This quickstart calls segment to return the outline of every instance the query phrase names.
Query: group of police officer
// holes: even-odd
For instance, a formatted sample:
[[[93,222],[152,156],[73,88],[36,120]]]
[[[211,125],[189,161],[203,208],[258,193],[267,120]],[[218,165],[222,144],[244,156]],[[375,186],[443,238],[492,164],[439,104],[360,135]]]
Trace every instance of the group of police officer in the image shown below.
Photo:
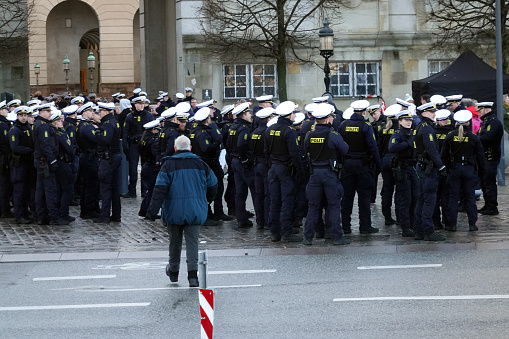
[[[446,239],[436,229],[456,230],[458,206],[467,211],[470,231],[476,231],[477,211],[474,191],[477,184],[483,189],[485,205],[479,212],[486,215],[497,215],[496,171],[500,157],[500,144],[503,131],[490,102],[478,103],[476,108],[483,123],[476,135],[471,128],[472,113],[461,104],[461,95],[424,97],[422,106],[415,107],[410,100],[401,100],[382,111],[380,105],[370,105],[367,100],[354,101],[344,113],[336,109],[327,95],[313,99],[313,103],[305,106],[306,116],[292,100],[274,105],[272,95],[257,97],[258,104],[252,110],[250,101],[224,107],[219,116],[212,99],[191,107],[192,93],[178,94],[176,103],[168,99],[168,93],[161,92],[155,115],[147,109],[149,101],[140,88],[129,99],[117,92],[112,103],[94,103],[82,97],[73,98],[69,105],[58,110],[54,104],[32,99],[25,107],[19,100],[1,103],[0,132],[0,212],[3,217],[11,217],[9,203],[12,199],[16,222],[62,225],[74,221],[68,210],[76,191],[80,198],[81,218],[101,223],[119,222],[121,217],[119,181],[123,152],[129,165],[129,183],[126,198],[136,197],[138,167],[141,156],[141,183],[143,200],[138,215],[146,216],[158,171],[165,158],[174,154],[173,142],[179,135],[190,137],[193,152],[207,163],[218,179],[218,190],[205,224],[210,226],[235,218],[239,228],[253,227],[251,218],[255,216],[258,230],[270,230],[272,241],[312,243],[313,238],[330,238],[335,246],[351,243],[344,235],[352,232],[351,216],[356,192],[359,206],[359,233],[364,234],[378,233],[379,229],[372,226],[370,204],[376,200],[378,174],[382,174],[382,209],[386,225],[400,224],[403,237],[434,241]],[[224,171],[218,159],[225,148],[228,177],[226,191],[223,185]],[[245,208],[249,191],[255,208],[255,215]],[[115,113],[115,101],[127,109],[124,115]],[[298,231],[305,216],[303,237]],[[396,221],[391,217],[394,198]],[[223,206],[223,195],[227,210]]]

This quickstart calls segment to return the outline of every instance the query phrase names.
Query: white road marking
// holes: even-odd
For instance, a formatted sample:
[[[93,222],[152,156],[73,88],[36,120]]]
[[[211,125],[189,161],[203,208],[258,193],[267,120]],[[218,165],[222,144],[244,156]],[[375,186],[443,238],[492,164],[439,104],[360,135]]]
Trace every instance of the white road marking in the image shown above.
[[[333,301],[338,302],[361,301],[387,301],[410,300],[473,300],[504,299],[509,299],[509,295],[458,295],[456,296],[417,296],[395,297],[378,297],[356,298],[334,298]]]
[[[266,270],[242,270],[222,271],[208,271],[207,274],[209,275],[213,275],[232,274],[247,274],[266,273],[272,273],[276,272],[276,269],[268,269]]]
[[[98,279],[109,279],[116,278],[116,275],[95,275],[93,276],[73,276],[53,277],[43,277],[33,278],[33,281],[51,281],[70,280],[77,280]]]
[[[391,269],[412,268],[425,268],[442,267],[442,264],[421,264],[419,265],[398,265],[378,266],[360,266],[356,268],[362,270],[379,269]]]
[[[14,311],[37,310],[46,310],[69,309],[76,309],[99,308],[107,308],[130,307],[145,307],[150,305],[150,302],[143,303],[123,303],[101,304],[92,304],[70,305],[59,305],[37,306],[30,306],[8,307],[0,307],[0,311]]]
[[[172,290],[185,289],[189,289],[189,287],[182,287],[178,286],[172,287],[165,287],[143,288],[123,288],[119,287],[113,288],[101,286],[97,287],[89,286],[85,286],[83,287],[63,288],[49,289],[54,291],[63,290],[73,290],[85,292],[122,292],[145,291]],[[211,289],[236,288],[261,287],[263,285],[241,285],[219,286],[209,286],[206,288]]]

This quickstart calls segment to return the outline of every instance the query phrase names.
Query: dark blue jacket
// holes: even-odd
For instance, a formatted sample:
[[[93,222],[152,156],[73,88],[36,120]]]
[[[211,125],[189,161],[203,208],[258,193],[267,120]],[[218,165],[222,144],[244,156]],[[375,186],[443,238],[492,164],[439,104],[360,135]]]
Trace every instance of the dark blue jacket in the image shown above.
[[[207,218],[208,210],[208,206],[207,201],[211,202],[215,196],[217,191],[217,178],[207,164],[196,155],[190,152],[179,152],[165,161],[157,177],[149,209],[146,215],[155,216],[162,206],[161,216],[164,223],[178,225],[200,225],[204,223]]]

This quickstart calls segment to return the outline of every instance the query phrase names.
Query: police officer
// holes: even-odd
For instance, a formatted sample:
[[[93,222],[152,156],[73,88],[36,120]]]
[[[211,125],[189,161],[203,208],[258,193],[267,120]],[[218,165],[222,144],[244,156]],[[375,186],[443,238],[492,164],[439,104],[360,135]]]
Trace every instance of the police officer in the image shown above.
[[[298,136],[297,138],[302,158],[302,162],[304,165],[305,173],[304,178],[305,179],[297,183],[295,198],[293,217],[293,226],[298,227],[302,226],[302,222],[307,213],[308,204],[306,197],[306,186],[309,179],[309,173],[307,155],[304,151],[304,140],[306,135],[302,129],[304,118],[305,120],[305,114],[299,111],[295,111],[295,117],[293,123],[293,127],[296,131]]]
[[[272,108],[274,103],[273,102],[273,96],[271,95],[264,95],[255,98],[258,102],[258,104],[253,107],[253,116],[254,114],[253,123],[253,130],[257,128],[258,127],[260,122],[258,116],[257,118],[256,113],[260,110],[264,108]]]
[[[51,120],[52,114],[51,109],[52,103],[38,106],[39,115],[34,124],[34,164],[37,171],[37,178],[35,198],[36,200],[36,213],[37,223],[40,225],[52,224],[50,225],[68,225],[69,222],[59,217],[59,208],[57,184],[55,174],[58,169],[58,145],[54,130],[51,125]]]
[[[9,165],[10,157],[9,142],[7,138],[7,134],[12,124],[7,120],[8,110],[5,100],[0,103],[0,217],[8,218],[13,216],[9,206],[10,193],[11,189],[10,188],[11,184],[10,179]]]
[[[455,232],[457,228],[458,203],[460,192],[460,187],[465,199],[465,204],[469,225],[469,231],[477,231],[478,227],[476,226],[477,216],[477,210],[475,196],[475,185],[477,181],[477,174],[475,168],[478,167],[482,173],[484,165],[484,151],[479,137],[471,132],[470,122],[472,118],[472,113],[467,110],[460,110],[454,114],[454,120],[457,122],[458,128],[447,135],[444,141],[441,154],[444,163],[450,164],[449,169],[448,183],[450,192],[449,204],[447,210],[447,219],[446,230]]]
[[[175,139],[179,136],[179,126],[176,115],[177,111],[176,107],[170,107],[161,114],[161,122],[163,126],[160,131],[158,138],[158,144],[157,164],[162,165],[162,159],[166,156],[170,156],[174,154],[174,143]]]
[[[157,156],[159,153],[158,143],[160,127],[160,121],[156,119],[147,123],[142,127],[145,129],[140,144],[140,155],[142,159],[141,179],[147,188],[147,193],[143,199],[138,214],[140,216],[145,217],[150,203],[158,172],[160,167],[157,164]]]
[[[381,113],[380,105],[372,105],[368,107],[367,111],[373,120],[371,124],[373,128],[380,156],[382,152],[382,143],[381,145],[382,140],[381,135],[382,135],[383,127],[386,122],[386,116]],[[371,193],[371,203],[376,203],[376,197],[378,189],[378,177],[380,172],[373,170],[373,187]]]
[[[190,137],[192,148],[192,152],[196,154],[202,158],[212,170],[218,180],[218,186],[217,193],[214,199],[214,212],[213,216],[209,205],[209,217],[204,225],[208,226],[217,225],[213,222],[218,220],[228,221],[234,218],[225,214],[223,208],[223,198],[224,186],[223,181],[224,173],[219,161],[219,157],[221,149],[222,139],[222,134],[217,125],[211,121],[214,111],[213,100],[208,101],[200,104],[200,109],[195,113],[194,118],[197,125],[191,132]]]
[[[229,133],[230,128],[233,123],[234,119],[232,112],[235,106],[234,104],[223,107],[221,112],[222,118],[219,127],[221,129],[222,137],[222,144],[225,151],[225,161],[227,165],[227,186],[225,192],[224,197],[227,207],[227,215],[234,216],[236,215],[235,210],[235,189],[234,172],[232,168],[231,161],[232,160],[230,152],[226,148],[226,143]]]
[[[372,177],[369,168],[372,162],[377,170],[381,168],[381,162],[372,126],[365,122],[365,118],[366,110],[369,105],[368,100],[359,100],[350,103],[354,113],[349,119],[344,121],[339,128],[339,132],[349,147],[348,153],[345,157],[342,180],[344,188],[344,197],[342,201],[342,208],[343,230],[345,234],[351,233],[351,216],[355,192],[357,191],[358,199],[360,226],[360,234],[378,233],[379,229],[371,226],[371,214],[370,207],[372,183]]]
[[[438,176],[447,176],[446,167],[443,163],[438,152],[438,144],[435,131],[433,127],[436,109],[432,107],[421,112],[421,121],[417,127],[415,141],[418,160],[416,168],[418,178],[419,192],[418,200],[416,204],[414,230],[415,233],[414,240],[441,241],[445,240],[444,236],[434,232],[433,215],[436,203],[436,195],[438,184]]]
[[[266,107],[257,111],[256,114],[259,120],[259,125],[251,134],[251,140],[250,145],[254,158],[254,169],[255,201],[254,205],[257,225],[257,229],[269,229],[269,213],[270,201],[268,175],[268,164],[264,152],[264,143],[265,139],[264,134],[267,128],[267,124],[269,117],[275,114],[275,109],[271,107]]]
[[[232,160],[231,164],[234,172],[235,184],[235,201],[236,215],[239,228],[253,227],[253,223],[249,219],[250,215],[246,209],[246,200],[248,196],[248,188],[251,193],[251,197],[254,201],[255,197],[254,174],[254,160],[252,151],[249,146],[251,137],[251,126],[252,114],[249,108],[251,103],[248,102],[240,104],[233,109],[232,114],[236,117],[234,122],[230,128],[228,137],[226,143],[226,150],[230,153]]]
[[[36,181],[35,182],[36,173],[33,164],[33,158],[34,146],[31,127],[27,122],[28,116],[28,111],[26,106],[21,106],[14,110],[17,115],[17,119],[8,133],[8,138],[12,155],[10,166],[11,181],[13,185],[13,194],[12,198],[16,223],[21,224],[28,224],[34,221],[30,216],[28,209],[31,196],[30,193],[32,188],[35,187]],[[35,212],[33,204],[30,209]]]
[[[99,218],[97,198],[98,192],[98,173],[99,159],[97,154],[98,136],[96,132],[97,124],[99,121],[99,115],[95,113],[92,102],[88,102],[78,109],[78,114],[82,114],[82,120],[78,126],[77,131],[77,143],[80,149],[79,164],[79,169],[82,175],[83,182],[82,183],[80,204],[81,208],[80,218],[85,219],[92,219]]]
[[[447,101],[448,108],[451,112],[452,113],[458,112],[460,110],[464,110],[466,109],[463,103],[462,102],[463,95],[461,94],[456,94],[458,95],[453,95],[447,96],[445,97]]]
[[[98,172],[99,189],[101,200],[101,204],[100,217],[93,221],[97,223],[121,222],[121,208],[119,182],[121,161],[120,146],[120,126],[114,115],[115,103],[98,103],[100,123],[97,130],[98,142],[98,155],[99,159]]]
[[[75,104],[72,104],[61,110],[64,116],[64,128],[75,151],[75,155],[77,153],[78,147],[76,139],[76,132],[78,123],[77,116],[77,111],[80,106]],[[70,204],[72,206],[78,206],[78,202],[74,198],[75,186],[79,164],[79,157],[76,156],[74,161],[71,165],[71,168],[73,177],[72,179],[73,183],[71,195],[73,198]]]
[[[298,242],[302,241],[303,237],[297,234],[293,234],[292,227],[292,215],[294,208],[294,198],[296,190],[297,181],[304,180],[304,167],[302,163],[302,159],[297,139],[297,132],[293,129],[292,124],[295,117],[294,111],[297,106],[292,101],[284,101],[275,109],[278,116],[277,122],[269,127],[265,133],[265,138],[264,152],[270,161],[269,166],[269,191],[271,203],[269,214],[269,223],[273,242],[281,241],[288,242]]]
[[[58,169],[56,173],[56,180],[58,187],[59,215],[63,219],[69,222],[75,221],[75,217],[69,216],[69,206],[73,196],[74,175],[72,169],[75,158],[75,149],[72,145],[64,126],[64,116],[58,111],[52,114],[51,119],[58,145],[58,154],[57,159]]]
[[[437,197],[436,206],[433,215],[433,221],[435,229],[443,229],[443,224],[450,224],[447,220],[447,210],[449,203],[449,187],[447,177],[440,176],[437,191]],[[434,126],[438,143],[438,149],[441,154],[443,144],[447,134],[453,130],[454,128],[449,117],[451,113],[446,109],[441,109],[436,111],[435,116],[436,125]]]
[[[416,163],[416,154],[414,144],[414,137],[412,128],[413,119],[411,113],[407,110],[403,110],[395,114],[399,121],[399,128],[392,136],[389,143],[388,150],[394,156],[391,162],[396,188],[396,196],[399,198],[395,201],[398,206],[398,218],[401,224],[402,232],[402,237],[414,237],[415,234],[413,229],[414,221],[414,211],[418,193],[418,188],[417,179],[414,167]]]
[[[139,144],[143,131],[143,125],[155,119],[152,115],[144,109],[147,101],[146,97],[142,96],[131,99],[135,107],[135,110],[126,116],[123,128],[123,138],[122,140],[124,151],[129,162],[129,186],[128,188],[129,192],[122,197],[128,198],[136,198],[136,188],[138,173],[138,165],[140,157],[139,154]]]
[[[308,153],[311,173],[306,189],[306,193],[308,201],[308,209],[305,226],[304,235],[304,245],[311,245],[315,232],[315,227],[322,214],[322,208],[325,197],[327,206],[326,211],[326,219],[331,225],[331,235],[334,245],[345,245],[350,243],[349,239],[344,238],[341,226],[341,201],[343,190],[341,183],[338,176],[340,171],[339,167],[342,157],[347,154],[349,147],[338,133],[331,128],[334,108],[332,105],[325,104],[320,106],[312,112],[316,123],[315,128],[306,135],[304,143],[304,151]]]
[[[482,121],[481,126],[477,134],[480,138],[485,152],[485,160],[484,173],[480,173],[481,184],[485,205],[478,211],[484,215],[499,215],[498,209],[496,175],[501,156],[501,140],[504,132],[502,124],[497,118],[496,112],[492,110],[493,102],[482,102],[477,104],[479,115]]]

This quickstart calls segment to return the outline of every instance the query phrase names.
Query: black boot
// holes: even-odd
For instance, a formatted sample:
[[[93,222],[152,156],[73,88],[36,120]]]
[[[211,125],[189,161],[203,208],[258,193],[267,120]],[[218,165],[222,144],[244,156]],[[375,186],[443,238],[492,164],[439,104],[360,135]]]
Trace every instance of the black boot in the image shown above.
[[[191,270],[193,271],[188,271],[188,275],[189,287],[198,287],[199,285],[198,277],[197,274],[197,270]]]

